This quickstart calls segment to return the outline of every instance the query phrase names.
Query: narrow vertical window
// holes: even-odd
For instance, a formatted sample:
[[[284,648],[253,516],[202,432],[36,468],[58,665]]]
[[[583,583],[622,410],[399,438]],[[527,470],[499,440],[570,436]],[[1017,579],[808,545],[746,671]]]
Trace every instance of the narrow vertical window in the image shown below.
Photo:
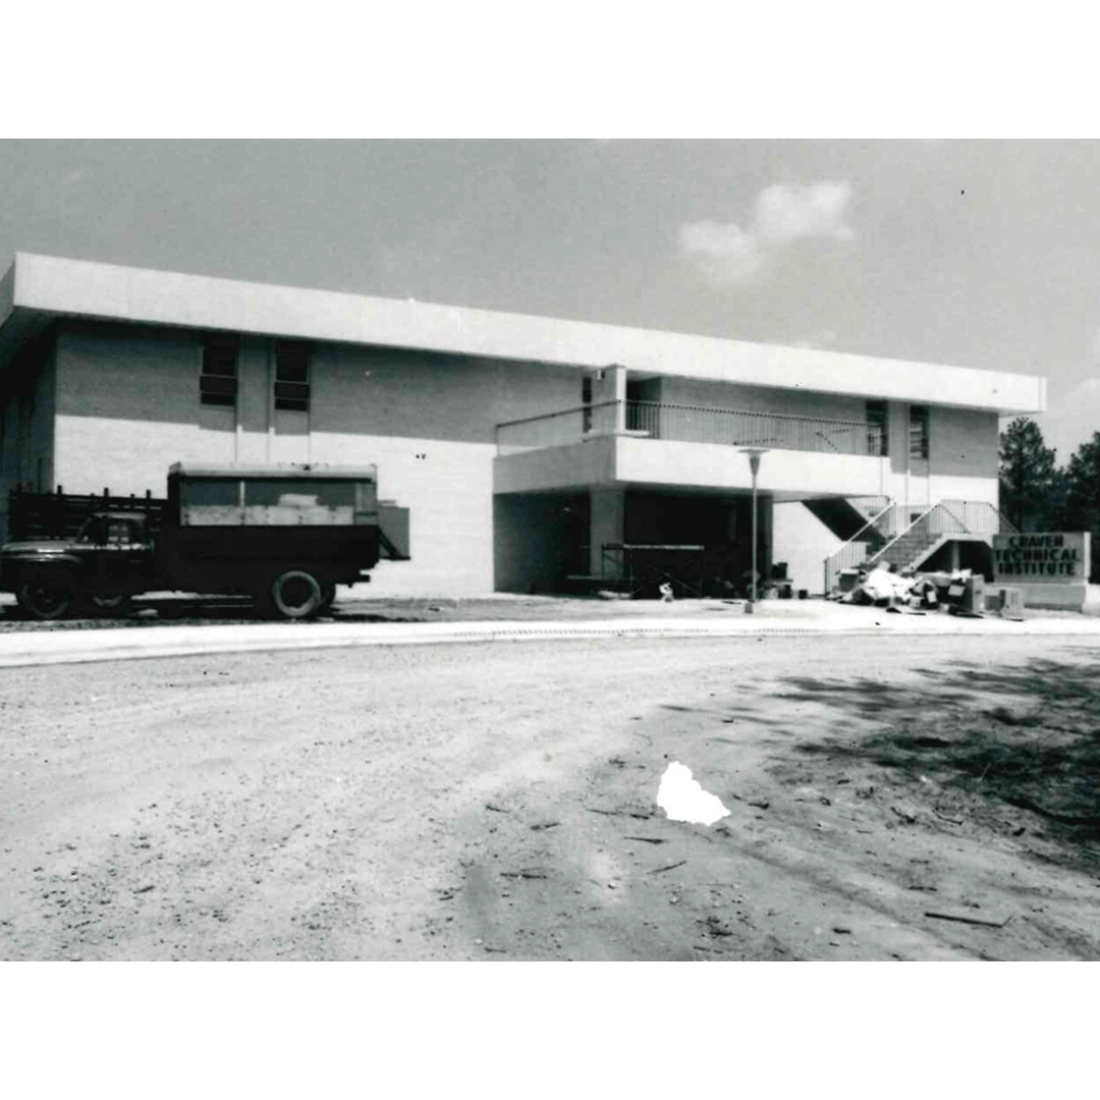
[[[927,459],[929,455],[929,408],[924,405],[910,405],[909,439],[909,453],[911,458]]]
[[[312,345],[305,341],[279,340],[275,346],[276,363],[274,399],[276,409],[308,412],[310,405],[310,371],[312,352]]]
[[[585,406],[582,416],[583,421],[582,426],[582,431],[586,433],[590,432],[592,428],[592,412],[591,408],[593,397],[593,384],[591,375],[585,375],[582,380],[582,405]]]
[[[203,405],[210,405],[235,407],[237,395],[237,372],[239,345],[239,337],[233,334],[207,333],[203,338],[202,368],[200,378],[200,400]]]
[[[885,456],[889,454],[887,418],[887,402],[880,400],[867,400],[866,405],[866,419],[868,427],[868,443],[867,454],[874,456]]]

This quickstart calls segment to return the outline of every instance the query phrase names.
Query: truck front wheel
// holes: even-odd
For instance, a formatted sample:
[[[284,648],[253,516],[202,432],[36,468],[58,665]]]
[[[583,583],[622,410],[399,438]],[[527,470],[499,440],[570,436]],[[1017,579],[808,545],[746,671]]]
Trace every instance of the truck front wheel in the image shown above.
[[[287,619],[304,619],[316,614],[323,607],[324,595],[321,585],[311,573],[303,571],[289,571],[277,576],[271,587],[271,600],[279,615]]]
[[[61,579],[38,577],[28,579],[18,588],[17,601],[24,611],[36,619],[49,621],[64,618],[74,603],[75,593],[71,583]]]

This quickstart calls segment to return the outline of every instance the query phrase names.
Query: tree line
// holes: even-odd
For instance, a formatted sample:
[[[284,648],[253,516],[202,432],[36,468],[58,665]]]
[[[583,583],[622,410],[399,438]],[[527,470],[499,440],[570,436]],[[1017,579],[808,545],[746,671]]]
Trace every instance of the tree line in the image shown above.
[[[1080,445],[1064,467],[1057,466],[1055,449],[1046,447],[1040,427],[1027,417],[1018,417],[1000,434],[999,469],[1001,510],[1021,532],[1050,531],[1092,531],[1092,582],[1100,580],[1100,433],[1094,432],[1092,439]]]

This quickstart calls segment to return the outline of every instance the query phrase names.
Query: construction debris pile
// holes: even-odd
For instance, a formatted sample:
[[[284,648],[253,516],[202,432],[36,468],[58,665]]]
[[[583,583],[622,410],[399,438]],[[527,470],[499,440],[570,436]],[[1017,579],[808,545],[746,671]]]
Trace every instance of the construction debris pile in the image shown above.
[[[942,611],[967,617],[980,617],[987,611],[995,612],[1004,618],[1022,619],[1022,602],[1020,589],[1002,588],[986,593],[984,576],[967,569],[934,573],[920,573],[913,570],[895,572],[892,566],[881,564],[870,570],[846,570],[841,575],[838,590],[828,597],[842,603],[883,607],[898,613],[923,614],[929,611]]]

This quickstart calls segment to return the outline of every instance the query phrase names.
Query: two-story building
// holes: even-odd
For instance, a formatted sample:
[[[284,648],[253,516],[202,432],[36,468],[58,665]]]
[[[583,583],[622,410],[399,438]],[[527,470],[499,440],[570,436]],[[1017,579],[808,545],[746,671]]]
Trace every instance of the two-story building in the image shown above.
[[[0,283],[0,535],[10,487],[160,495],[173,461],[378,465],[380,493],[411,509],[411,562],[380,565],[372,588],[378,595],[553,591],[571,578],[616,577],[641,553],[667,568],[739,584],[750,564],[752,517],[749,448],[760,448],[757,518],[759,571],[783,562],[796,588],[822,592],[828,559],[834,572],[890,545],[927,555],[949,539],[983,539],[997,529],[999,417],[1044,410],[1044,378],[222,279],[20,254]]]

